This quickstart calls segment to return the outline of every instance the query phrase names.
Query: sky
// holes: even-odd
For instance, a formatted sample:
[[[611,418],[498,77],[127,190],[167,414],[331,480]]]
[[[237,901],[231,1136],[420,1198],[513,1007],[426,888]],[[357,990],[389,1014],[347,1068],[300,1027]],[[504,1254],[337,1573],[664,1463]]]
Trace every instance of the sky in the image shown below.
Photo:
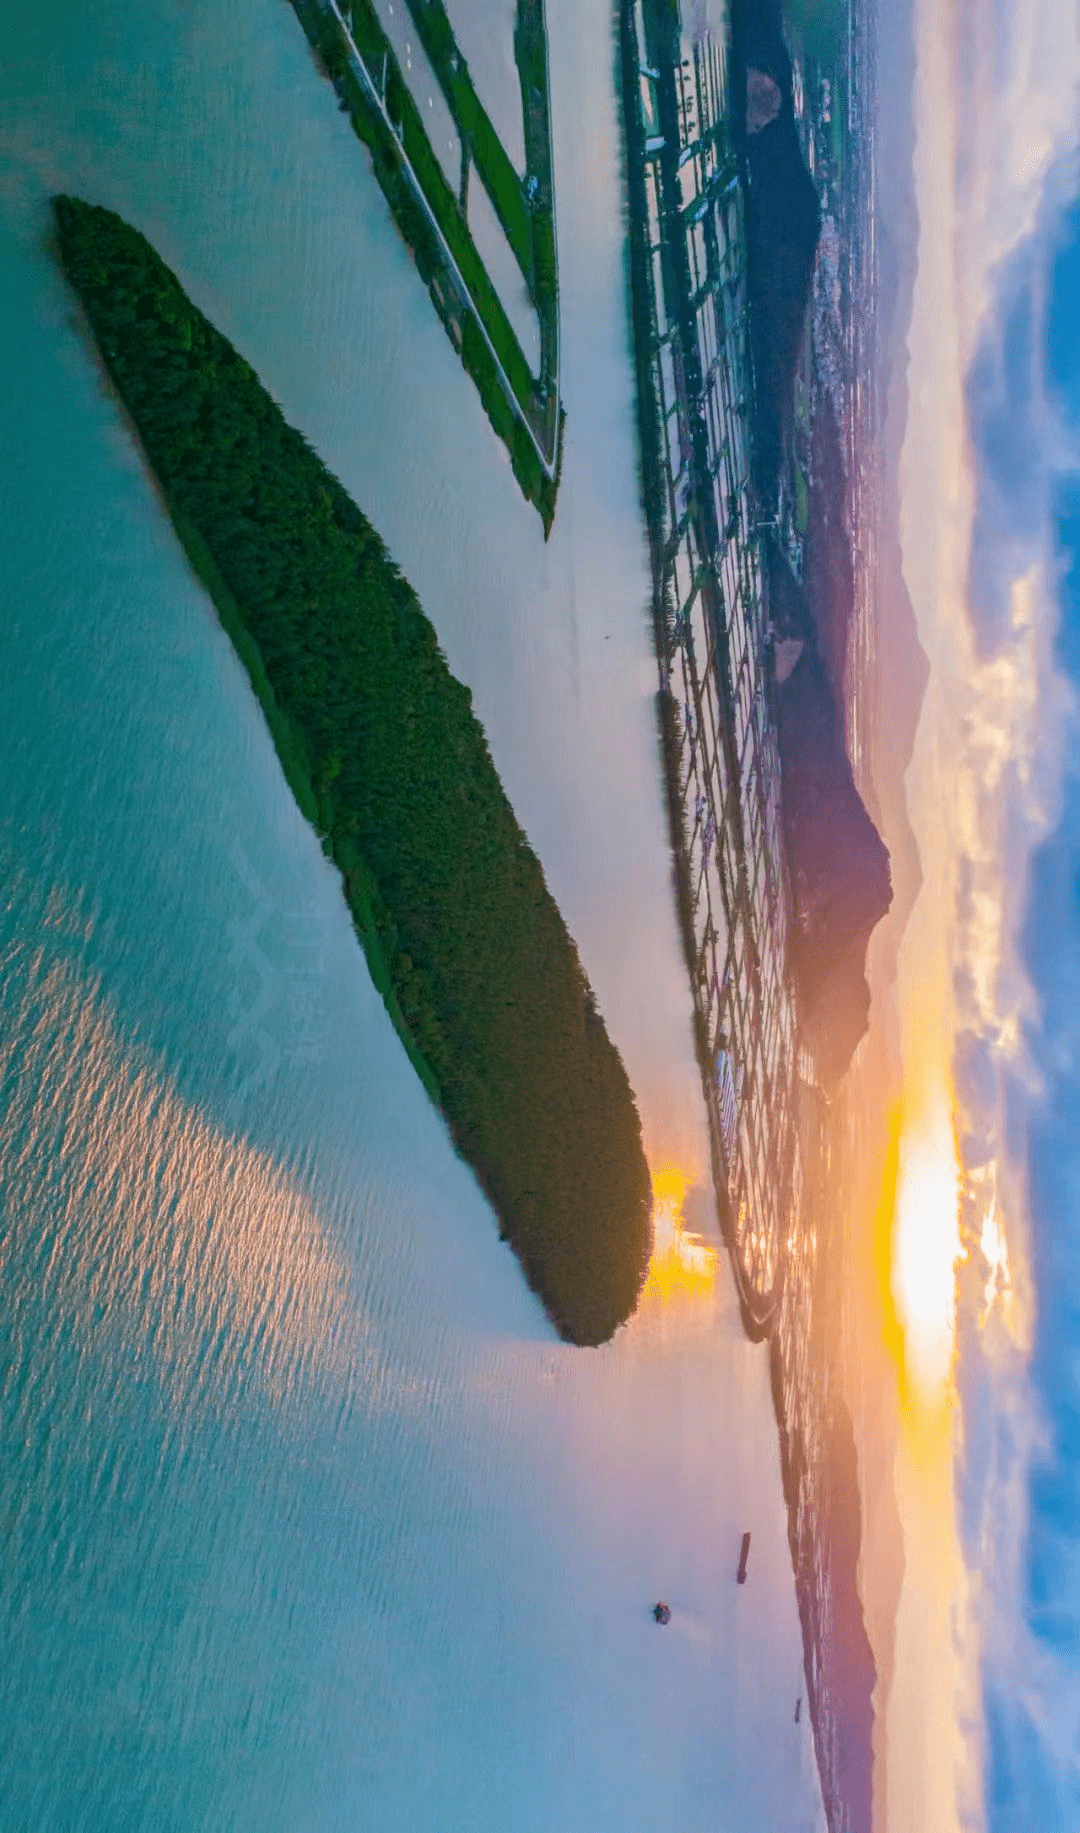
[[[1031,1277],[1034,1306],[1026,1477],[1027,1537],[1020,1560],[1016,1598],[1025,1632],[994,1646],[986,1666],[989,1825],[1003,1829],[1029,1825],[1028,1803],[1042,1802],[1044,1827],[1080,1825],[1080,1391],[1075,1370],[1080,1350],[1080,756],[1072,730],[1063,763],[1056,823],[1031,858],[1020,952],[1036,1002],[1023,1034],[1033,1085],[1016,1076],[1006,1088],[1007,1114],[1026,1148]],[[1025,348],[1040,355],[1050,411],[1046,427],[1032,429],[1032,473],[1038,478],[1040,453],[1059,616],[1053,659],[1075,692],[1080,689],[1080,207],[1074,206],[1057,224],[1058,246],[1032,250],[1032,264],[1048,283],[1042,314],[1025,321],[1022,299],[1004,371],[1006,384],[1024,362]],[[965,1512],[974,1525],[980,1515],[980,1471],[966,1471]],[[1016,1458],[1016,1429],[1007,1417],[998,1428],[997,1463]],[[986,1407],[976,1368],[963,1399],[970,1413]],[[1016,1650],[1023,1649],[1023,1669],[1013,1666]],[[1025,425],[1022,401],[1015,419]]]
[[[897,981],[903,1066],[903,1115],[892,1245],[892,1289],[903,1327],[910,1390],[895,1469],[907,1564],[897,1617],[896,1666],[887,1711],[889,1833],[1076,1828],[1080,1821],[1080,701],[1080,22],[1074,0],[915,0],[914,179],[918,218],[917,272],[906,346],[909,404],[900,475],[902,563],[931,672],[906,789],[925,879],[900,950]]]

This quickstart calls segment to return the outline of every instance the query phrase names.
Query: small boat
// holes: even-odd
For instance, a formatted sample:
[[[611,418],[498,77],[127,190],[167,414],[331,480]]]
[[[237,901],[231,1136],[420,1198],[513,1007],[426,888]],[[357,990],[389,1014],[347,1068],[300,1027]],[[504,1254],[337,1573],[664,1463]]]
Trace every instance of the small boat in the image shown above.
[[[748,1557],[751,1539],[751,1535],[748,1530],[742,1537],[737,1574],[737,1581],[740,1585],[746,1583]]]
[[[669,1623],[671,1614],[670,1606],[664,1601],[658,1601],[654,1606],[652,1612],[654,1619],[658,1624],[665,1625]]]
[[[801,1715],[801,1696],[798,1696],[795,1706],[794,1719],[795,1724],[799,1724]]]

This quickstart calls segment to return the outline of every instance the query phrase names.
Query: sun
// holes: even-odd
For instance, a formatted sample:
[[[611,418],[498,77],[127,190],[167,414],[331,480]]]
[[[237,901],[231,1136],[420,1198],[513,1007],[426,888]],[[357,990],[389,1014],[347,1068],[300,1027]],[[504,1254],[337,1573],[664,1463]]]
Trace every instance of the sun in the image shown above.
[[[905,1116],[900,1137],[892,1252],[892,1292],[903,1333],[906,1370],[916,1394],[928,1403],[941,1403],[951,1378],[956,1336],[956,1270],[963,1253],[960,1232],[960,1172],[948,1089],[942,1084],[927,1093],[916,1114]]]

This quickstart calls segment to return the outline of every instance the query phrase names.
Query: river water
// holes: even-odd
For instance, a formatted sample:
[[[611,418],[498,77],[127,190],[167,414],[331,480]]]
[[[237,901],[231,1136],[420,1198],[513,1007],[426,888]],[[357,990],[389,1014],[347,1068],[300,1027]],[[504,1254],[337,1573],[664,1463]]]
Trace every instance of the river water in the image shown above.
[[[141,226],[378,525],[471,688],[509,794],[544,864],[639,1096],[651,1164],[701,1181],[707,1149],[669,884],[633,451],[612,50],[607,8],[549,5],[568,430],[562,495],[550,544],[524,502],[285,0],[8,1],[0,82],[0,345],[4,366],[0,499],[0,960],[0,1649],[0,1829],[366,1829],[810,1829],[821,1816],[807,1729],[792,1724],[802,1659],[765,1355],[742,1340],[725,1264],[677,1257],[612,1346],[587,1353],[558,1344],[394,1038],[348,923],[338,882],[290,799],[246,681],[181,555],[49,256],[45,197],[60,187],[108,204]],[[732,1582],[742,1529],[753,1530],[750,1583]],[[659,1594],[674,1608],[664,1632],[647,1615]]]

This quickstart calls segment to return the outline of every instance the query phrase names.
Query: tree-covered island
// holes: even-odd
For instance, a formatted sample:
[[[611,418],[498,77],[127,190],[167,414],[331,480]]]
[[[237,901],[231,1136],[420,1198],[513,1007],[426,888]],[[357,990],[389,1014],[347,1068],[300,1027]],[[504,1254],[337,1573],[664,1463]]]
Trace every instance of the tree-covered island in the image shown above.
[[[375,981],[412,1060],[496,1211],[500,1228],[561,1335],[576,1344],[600,1344],[634,1311],[646,1270],[651,1236],[651,1192],[637,1112],[622,1061],[607,1034],[571,938],[502,788],[467,689],[449,671],[432,626],[371,525],[274,404],[247,363],[196,309],[145,238],[110,211],[61,195],[54,203],[60,258],[156,476],[181,539],[252,679],[294,795],[342,872],[345,893]]]

